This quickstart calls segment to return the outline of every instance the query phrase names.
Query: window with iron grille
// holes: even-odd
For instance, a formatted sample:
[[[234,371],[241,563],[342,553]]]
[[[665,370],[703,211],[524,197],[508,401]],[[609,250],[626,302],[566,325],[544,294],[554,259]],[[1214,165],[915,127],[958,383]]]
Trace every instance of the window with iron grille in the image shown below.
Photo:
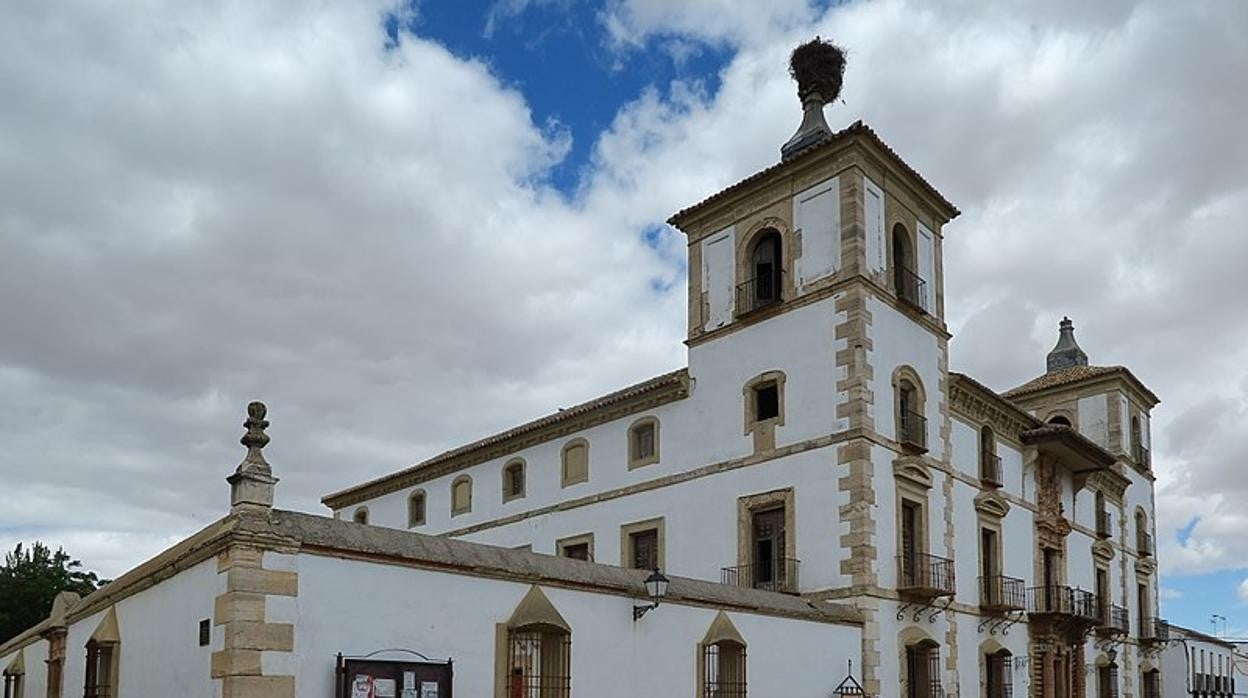
[[[84,698],[113,698],[115,694],[115,668],[113,663],[114,651],[113,645],[90,641],[87,645]]]
[[[1097,698],[1118,698],[1118,668],[1116,664],[1110,664],[1108,665],[1099,667],[1097,671],[1098,679],[1098,693]]]
[[[986,676],[987,698],[1012,698],[1013,683],[1012,678],[1012,655],[1007,651],[1003,650],[986,656]]]
[[[523,461],[519,460],[515,460],[508,463],[504,469],[504,493],[503,500],[508,501],[516,499],[525,497],[525,465]]]
[[[1143,698],[1161,698],[1161,688],[1160,673],[1156,670],[1152,670],[1144,673],[1143,682]]]
[[[3,674],[4,698],[22,698],[22,684],[23,674],[10,674],[6,672]]]
[[[634,569],[652,570],[660,568],[658,550],[659,541],[657,529],[649,529],[628,534],[632,554],[631,564]]]
[[[907,698],[943,698],[943,690],[940,679],[941,674],[940,667],[939,647],[935,642],[926,641],[906,647],[906,668]]]
[[[744,646],[735,642],[725,640],[703,646],[703,675],[701,679],[702,692],[700,698],[746,698],[747,693],[746,670],[746,650]]]
[[[507,698],[568,698],[571,694],[571,635],[562,629],[546,626],[526,626],[508,631],[508,651]]]

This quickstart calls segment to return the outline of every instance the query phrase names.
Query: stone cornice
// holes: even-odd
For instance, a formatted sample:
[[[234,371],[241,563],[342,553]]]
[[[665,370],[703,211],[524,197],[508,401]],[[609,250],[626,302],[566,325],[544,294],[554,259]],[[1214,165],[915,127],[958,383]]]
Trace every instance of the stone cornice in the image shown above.
[[[411,487],[481,463],[514,454],[524,449],[595,426],[688,397],[692,385],[687,370],[683,369],[597,399],[447,452],[404,470],[324,497],[321,502],[333,509],[338,509]]]
[[[973,420],[987,423],[1000,433],[1006,435],[1015,440],[1019,439],[1022,432],[1038,426],[1039,422],[1008,400],[963,374],[951,372],[949,384],[950,403],[954,411]]]

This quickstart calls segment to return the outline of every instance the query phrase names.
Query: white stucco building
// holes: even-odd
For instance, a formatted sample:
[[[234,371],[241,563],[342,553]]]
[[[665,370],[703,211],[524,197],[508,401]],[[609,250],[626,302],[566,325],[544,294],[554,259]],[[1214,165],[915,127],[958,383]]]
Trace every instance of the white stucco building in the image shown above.
[[[1162,654],[1162,667],[1165,696],[1227,696],[1248,695],[1248,682],[1243,681],[1245,672],[1244,658],[1233,643],[1201,632],[1178,626],[1170,626],[1170,641]]]
[[[250,414],[247,458],[233,477],[230,515],[86,599],[61,598],[50,620],[0,648],[0,665],[19,681],[8,698],[122,695],[255,696],[352,696],[359,676],[370,696],[552,698],[572,695],[827,698],[852,666],[868,695],[889,697],[1161,697],[1169,627],[1158,618],[1150,416],[1158,398],[1124,366],[1092,366],[1064,320],[1042,376],[1001,394],[949,368],[943,257],[945,227],[959,211],[861,121],[833,134],[808,110],[801,147],[786,147],[781,161],[674,215],[669,222],[688,237],[688,366],[325,496],[332,518],[271,509],[274,480],[262,457],[264,410]],[[672,580],[663,606],[635,621],[633,611],[654,568]]]

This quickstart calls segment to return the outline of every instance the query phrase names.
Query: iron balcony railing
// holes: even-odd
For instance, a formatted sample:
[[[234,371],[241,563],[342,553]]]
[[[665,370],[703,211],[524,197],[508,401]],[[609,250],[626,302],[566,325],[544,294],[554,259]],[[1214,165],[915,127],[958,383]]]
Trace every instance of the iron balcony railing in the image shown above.
[[[798,572],[801,561],[790,558],[778,558],[771,560],[762,560],[752,564],[721,568],[721,583],[732,586],[790,593],[798,593]]]
[[[1002,473],[1002,464],[1001,457],[995,454],[987,452],[982,452],[980,463],[980,478],[983,483],[1000,488],[1003,484]]]
[[[1135,451],[1134,455],[1136,460],[1140,465],[1147,466],[1151,465],[1150,456],[1150,449],[1138,443],[1136,443],[1134,450]]]
[[[780,273],[774,273],[753,278],[738,285],[737,290],[736,304],[738,314],[745,314],[780,303],[782,299],[782,277]]]
[[[1140,640],[1146,642],[1163,643],[1169,641],[1169,625],[1165,620],[1153,617],[1143,617],[1140,622]]]
[[[1098,611],[1098,630],[1108,634],[1129,634],[1130,630],[1129,610],[1121,606],[1101,602]]]
[[[990,611],[1008,611],[1025,609],[1025,582],[1021,579],[1002,575],[980,576],[980,605],[982,609]]]
[[[1096,511],[1096,532],[1099,538],[1110,538],[1112,535],[1112,521],[1111,512],[1104,510]]]
[[[898,439],[903,446],[907,446],[923,450],[927,450],[927,421],[925,417],[914,411],[903,408],[899,413],[898,434]]]
[[[911,553],[898,556],[898,590],[917,595],[932,597],[953,595],[956,591],[954,562],[950,559],[927,554]]]
[[[914,272],[904,267],[900,267],[896,269],[895,290],[900,300],[926,313],[928,310],[926,302],[926,282]]]
[[[1048,585],[1028,588],[1028,613],[1035,615],[1055,615],[1066,616],[1094,623],[1098,620],[1097,597],[1091,592],[1063,585]]]
[[[1154,552],[1152,535],[1146,532],[1140,531],[1137,534],[1137,553],[1141,556],[1145,557],[1153,555]]]

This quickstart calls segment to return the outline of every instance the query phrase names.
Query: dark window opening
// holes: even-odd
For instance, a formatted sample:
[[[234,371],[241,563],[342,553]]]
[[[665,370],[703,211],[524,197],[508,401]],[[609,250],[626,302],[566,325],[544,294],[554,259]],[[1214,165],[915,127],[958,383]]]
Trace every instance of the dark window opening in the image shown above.
[[[84,698],[113,698],[113,687],[114,683],[113,670],[113,645],[97,643],[93,641],[87,643]]]
[[[704,646],[702,687],[701,696],[705,698],[746,698],[746,658],[745,647],[737,643],[726,640]]]
[[[363,508],[359,508],[354,512],[353,519],[355,523],[366,524],[369,522],[367,509]]]
[[[198,631],[198,643],[201,647],[210,645],[211,627],[211,623],[209,619],[204,619],[199,622]]]
[[[409,499],[408,525],[411,527],[426,523],[426,498],[424,492],[418,492],[411,495]]]
[[[1048,424],[1059,426],[1071,427],[1072,425],[1069,419],[1061,415],[1057,415],[1049,418]]]
[[[658,532],[655,528],[649,530],[631,533],[629,537],[632,554],[631,564],[634,569],[654,570],[659,568],[658,543]]]
[[[563,557],[586,561],[590,561],[590,548],[587,542],[564,545],[562,551]]]
[[[940,669],[939,646],[930,640],[906,647],[906,664],[907,698],[944,698],[940,679],[941,673]]]
[[[507,485],[507,494],[509,498],[522,497],[525,492],[525,476],[523,464],[518,463],[514,463],[508,466],[506,479]]]
[[[987,698],[1012,698],[1012,656],[1007,650],[1002,650],[996,653],[986,655]]]
[[[788,577],[788,564],[786,546],[786,514],[784,506],[752,512],[752,556],[750,574],[753,587],[774,590],[787,590],[785,583]]]
[[[780,300],[780,281],[782,265],[781,248],[781,239],[779,233],[773,230],[762,234],[756,243],[751,255],[751,261],[754,283],[754,298],[759,304]]]
[[[653,422],[646,422],[635,427],[633,431],[634,458],[637,460],[652,458],[655,454],[655,428]]]
[[[508,657],[507,698],[568,698],[571,694],[571,636],[561,629],[544,626],[528,626],[508,632]]]
[[[755,421],[762,421],[779,417],[780,412],[779,389],[777,384],[773,380],[758,386],[754,389],[755,401]]]

